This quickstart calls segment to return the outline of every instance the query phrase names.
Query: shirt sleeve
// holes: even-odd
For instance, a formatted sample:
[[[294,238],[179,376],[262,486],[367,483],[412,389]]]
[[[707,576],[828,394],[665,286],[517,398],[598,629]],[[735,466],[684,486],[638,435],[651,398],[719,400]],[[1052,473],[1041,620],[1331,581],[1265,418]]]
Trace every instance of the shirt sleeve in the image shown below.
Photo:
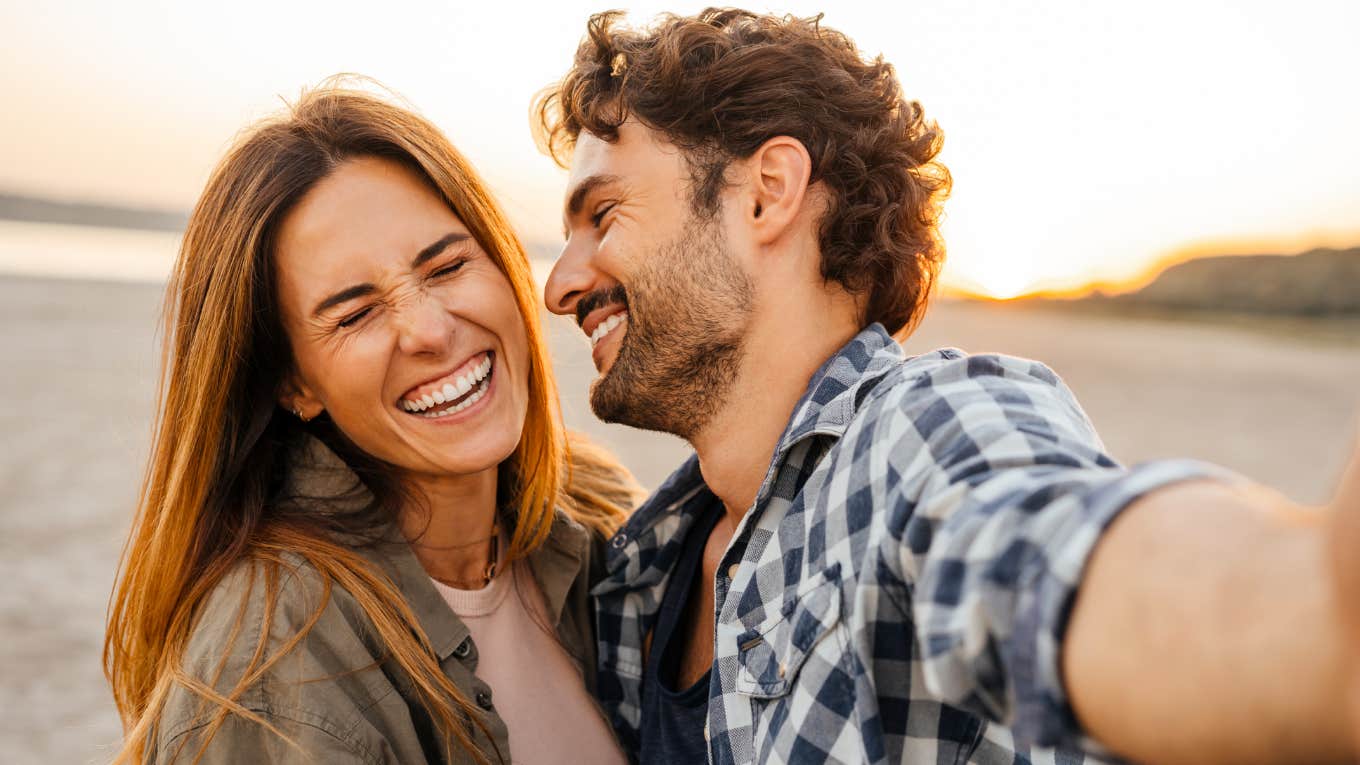
[[[898,414],[887,462],[901,479],[891,484],[888,506],[895,519],[896,553],[909,593],[924,682],[941,699],[1012,727],[1021,743],[1046,747],[1073,746],[1101,755],[1104,749],[1082,735],[1064,688],[1060,655],[1068,618],[1089,556],[1108,525],[1134,500],[1171,483],[1196,479],[1234,480],[1226,471],[1189,460],[1151,462],[1125,469],[1107,455],[1092,425],[1066,386],[1043,364],[1004,356],[986,355],[951,359],[919,380],[891,405]]]

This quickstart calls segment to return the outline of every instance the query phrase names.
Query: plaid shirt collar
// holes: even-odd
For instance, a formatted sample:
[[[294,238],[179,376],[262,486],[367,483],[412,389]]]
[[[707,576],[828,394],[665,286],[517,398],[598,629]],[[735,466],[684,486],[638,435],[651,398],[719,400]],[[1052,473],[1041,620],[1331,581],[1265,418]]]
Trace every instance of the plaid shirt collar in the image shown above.
[[[654,586],[668,573],[675,562],[699,510],[716,499],[703,480],[697,455],[691,455],[632,516],[610,541],[606,561],[607,576],[594,590],[595,596]],[[875,323],[862,330],[813,374],[778,443],[754,507],[762,507],[771,485],[770,479],[793,447],[811,436],[841,437],[867,394],[883,377],[905,359],[901,347],[881,324]]]

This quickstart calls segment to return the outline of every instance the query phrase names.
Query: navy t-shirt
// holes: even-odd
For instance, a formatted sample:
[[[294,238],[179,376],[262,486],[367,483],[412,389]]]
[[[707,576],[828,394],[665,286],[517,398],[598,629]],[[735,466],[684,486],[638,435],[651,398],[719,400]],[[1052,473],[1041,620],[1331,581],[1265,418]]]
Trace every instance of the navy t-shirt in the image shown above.
[[[704,735],[708,704],[711,670],[691,686],[681,689],[675,688],[678,678],[683,640],[679,634],[690,595],[697,586],[712,586],[712,582],[702,582],[702,553],[708,538],[724,511],[722,504],[715,500],[696,520],[688,535],[659,608],[642,682],[642,712],[640,728],[640,761],[643,765],[664,764],[688,765],[707,762],[707,745]]]

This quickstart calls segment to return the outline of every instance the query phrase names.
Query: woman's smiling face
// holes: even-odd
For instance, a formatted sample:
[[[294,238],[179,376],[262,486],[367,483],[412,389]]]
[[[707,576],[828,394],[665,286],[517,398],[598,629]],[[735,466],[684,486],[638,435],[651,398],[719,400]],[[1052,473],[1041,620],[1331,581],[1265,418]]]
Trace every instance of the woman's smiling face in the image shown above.
[[[414,474],[444,477],[477,473],[494,468],[512,454],[521,437],[528,405],[528,339],[510,281],[423,177],[397,162],[367,157],[348,160],[311,189],[284,219],[276,243],[274,264],[281,315],[294,357],[295,369],[281,394],[281,404],[310,418],[324,410],[347,437],[364,452]]]

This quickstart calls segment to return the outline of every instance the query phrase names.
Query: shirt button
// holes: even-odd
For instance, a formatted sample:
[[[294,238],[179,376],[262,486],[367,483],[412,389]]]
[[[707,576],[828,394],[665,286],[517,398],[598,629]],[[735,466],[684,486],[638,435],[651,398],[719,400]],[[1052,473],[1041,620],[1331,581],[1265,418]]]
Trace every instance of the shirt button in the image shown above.
[[[734,580],[736,576],[739,567],[739,563],[734,563],[729,566],[727,570],[727,576],[729,580]]]
[[[491,692],[484,690],[476,693],[476,703],[485,710],[491,710],[493,706]]]
[[[710,741],[710,729],[709,724],[706,719],[704,726],[703,733],[705,741]]]
[[[618,532],[611,541],[611,546],[616,549],[622,548],[627,542],[627,537],[626,533]]]
[[[785,663],[781,662],[778,667],[778,676],[782,678],[786,675],[787,668]]]
[[[471,653],[472,647],[472,641],[470,637],[467,637],[454,649],[453,654],[457,659],[464,659]]]

